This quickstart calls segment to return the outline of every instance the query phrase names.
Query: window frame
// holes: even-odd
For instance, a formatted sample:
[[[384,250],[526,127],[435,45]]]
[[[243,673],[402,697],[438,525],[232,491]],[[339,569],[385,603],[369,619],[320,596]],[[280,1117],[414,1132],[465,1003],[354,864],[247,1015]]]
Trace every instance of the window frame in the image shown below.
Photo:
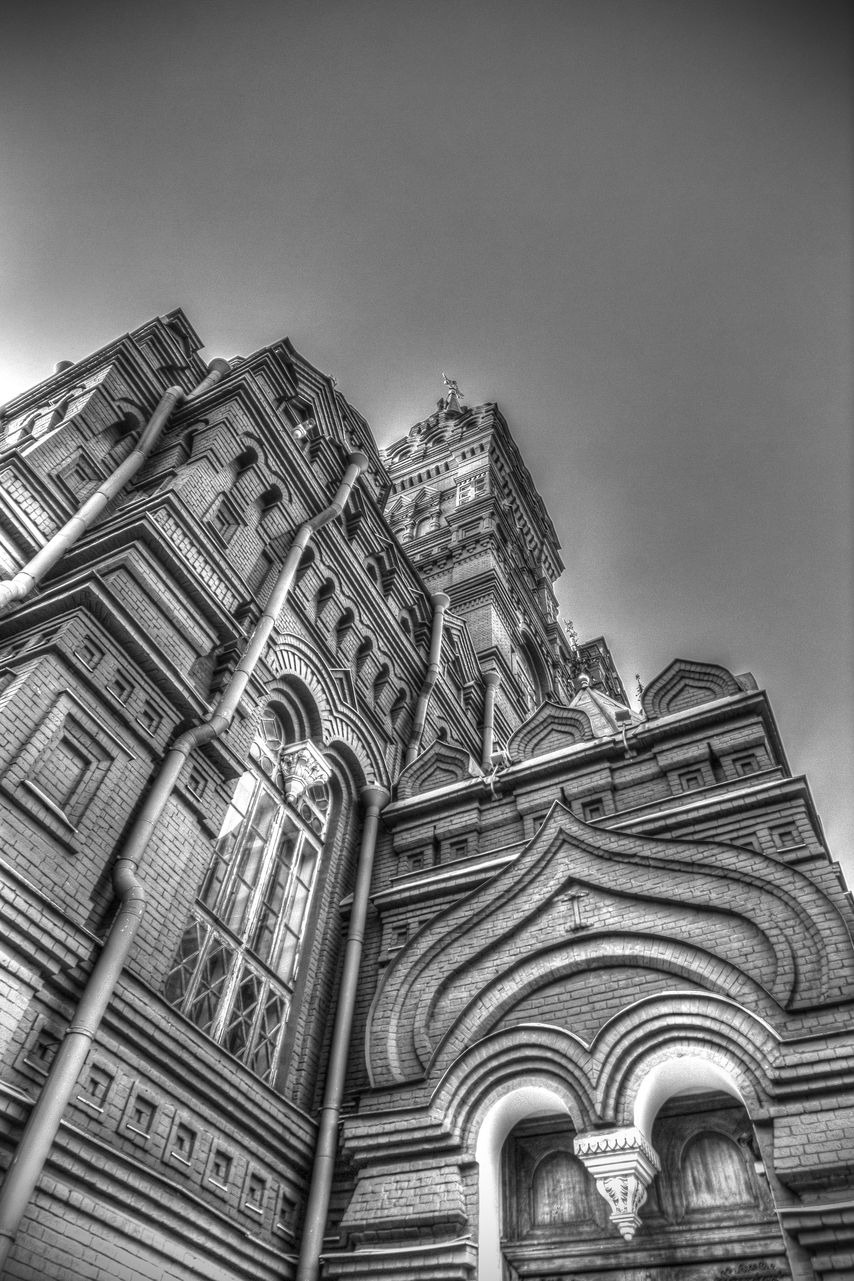
[[[267,712],[252,751],[252,763],[238,781],[191,913],[163,987],[166,999],[207,1036],[271,1086],[277,1076],[319,870],[324,855],[325,817],[313,792],[328,783],[330,770],[324,783],[310,786],[297,805],[289,802],[278,780],[279,753],[293,754],[294,747],[283,747],[284,729],[273,713]],[[311,744],[312,758],[323,759]],[[278,726],[279,740],[274,740],[273,723]]]

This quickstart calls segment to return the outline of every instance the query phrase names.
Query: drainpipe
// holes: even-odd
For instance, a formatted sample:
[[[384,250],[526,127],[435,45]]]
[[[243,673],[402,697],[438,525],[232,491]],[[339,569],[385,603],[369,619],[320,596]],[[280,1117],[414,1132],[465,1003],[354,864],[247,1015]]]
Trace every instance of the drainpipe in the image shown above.
[[[89,977],[78,1008],[62,1042],[40,1096],[33,1109],[10,1167],[0,1197],[0,1273],[56,1136],[64,1112],[101,1021],[120,976],[144,912],[145,892],[135,873],[189,754],[198,746],[220,736],[228,728],[289,593],[302,554],[315,531],[340,515],[358,476],[369,463],[364,453],[353,453],[333,502],[298,529],[262,616],[255,627],[244,652],[210,719],[178,736],[166,756],[126,841],[113,866],[113,886],[120,905],[102,950]]]
[[[484,673],[485,692],[482,739],[482,757],[481,764],[484,771],[488,772],[492,767],[492,759],[494,740],[494,723],[495,703],[497,691],[500,684],[500,673],[493,671]]]
[[[340,988],[336,1010],[328,1072],[319,1121],[319,1127],[296,1281],[318,1281],[322,1247],[328,1213],[337,1147],[337,1136],[363,945],[380,811],[389,801],[389,793],[379,786],[366,786],[361,792],[365,815]]]
[[[417,755],[426,720],[431,694],[440,672],[440,661],[445,611],[450,603],[450,598],[445,593],[437,592],[430,598],[434,609],[428,667],[420,693],[413,721],[411,740],[406,755],[406,764],[411,763]]]
[[[135,447],[93,494],[87,499],[63,527],[59,529],[29,562],[10,579],[0,582],[0,612],[9,605],[28,596],[68,549],[93,525],[107,506],[143,466],[157,443],[175,407],[185,400],[190,401],[201,395],[218,382],[231,370],[228,361],[218,359],[211,362],[206,378],[187,396],[180,386],[168,387],[143,430]]]

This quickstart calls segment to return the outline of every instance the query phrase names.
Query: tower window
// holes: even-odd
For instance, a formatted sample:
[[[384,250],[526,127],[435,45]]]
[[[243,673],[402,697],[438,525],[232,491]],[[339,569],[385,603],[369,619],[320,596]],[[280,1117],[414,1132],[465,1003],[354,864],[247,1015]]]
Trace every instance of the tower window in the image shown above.
[[[222,545],[227,546],[231,541],[238,527],[239,521],[237,514],[227,498],[222,496],[215,502],[208,515],[208,524]]]
[[[459,483],[457,490],[457,505],[473,501],[483,495],[486,491],[486,472],[484,471],[467,477]]]
[[[89,670],[94,670],[105,656],[105,650],[90,636],[86,635],[74,653]]]
[[[125,1124],[127,1129],[137,1135],[144,1137],[150,1135],[156,1110],[154,1104],[149,1100],[138,1095],[132,1102]]]
[[[704,786],[704,779],[702,771],[698,769],[684,771],[678,775],[678,780],[680,787],[683,792],[700,789]]]
[[[733,765],[737,775],[743,777],[749,775],[758,771],[760,767],[758,758],[755,753],[751,753],[733,758]]]
[[[437,519],[433,514],[422,518],[418,520],[414,527],[413,534],[415,538],[419,538],[435,530],[437,526]]]
[[[788,825],[772,828],[771,832],[772,839],[777,849],[791,848],[802,843],[800,835],[797,828],[794,824],[786,824]]]
[[[196,768],[191,768],[187,781],[186,787],[189,794],[198,800],[202,799],[207,789],[207,781],[202,773]]]
[[[85,454],[81,452],[75,457],[58,470],[57,476],[60,481],[71,494],[75,496],[85,490],[95,482],[98,475],[92,463]]]
[[[148,733],[154,735],[160,727],[163,718],[158,710],[150,700],[146,700],[143,705],[137,720]]]
[[[214,1149],[211,1159],[210,1165],[209,1182],[222,1191],[226,1191],[230,1180],[233,1166],[233,1157],[221,1149]]]
[[[114,1080],[114,1075],[99,1065],[95,1064],[90,1067],[88,1078],[85,1085],[85,1092],[89,1099],[99,1105],[105,1101]]]
[[[264,1202],[267,1190],[267,1181],[260,1175],[254,1172],[249,1174],[245,1191],[244,1208],[252,1213],[259,1215],[263,1213]]]
[[[123,705],[127,703],[134,689],[132,681],[121,672],[116,671],[113,677],[107,686],[107,690],[117,701]]]
[[[175,1128],[170,1156],[174,1160],[185,1166],[189,1166],[194,1152],[197,1134],[191,1127],[184,1123],[179,1122]]]
[[[24,1061],[40,1075],[46,1076],[59,1048],[61,1038],[49,1028],[41,1025],[31,1048]]]
[[[287,747],[283,725],[273,713],[267,712],[252,751],[254,766],[239,779],[192,918],[184,933],[165,986],[166,999],[262,1079],[272,1082],[277,1068],[306,919],[321,851],[328,797],[329,767],[311,742]]]
[[[600,798],[595,798],[581,803],[582,819],[588,823],[601,818],[605,816],[605,808],[604,801]]]

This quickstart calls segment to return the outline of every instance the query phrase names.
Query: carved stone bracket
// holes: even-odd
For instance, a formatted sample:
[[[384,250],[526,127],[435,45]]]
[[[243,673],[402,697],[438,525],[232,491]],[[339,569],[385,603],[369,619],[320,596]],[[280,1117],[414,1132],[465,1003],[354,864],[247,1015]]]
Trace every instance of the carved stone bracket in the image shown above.
[[[631,1240],[640,1224],[639,1210],[646,1198],[649,1185],[660,1167],[656,1153],[641,1131],[633,1126],[609,1131],[589,1132],[578,1136],[574,1141],[575,1154],[594,1177],[598,1191],[608,1203],[611,1209],[610,1218],[625,1240]]]

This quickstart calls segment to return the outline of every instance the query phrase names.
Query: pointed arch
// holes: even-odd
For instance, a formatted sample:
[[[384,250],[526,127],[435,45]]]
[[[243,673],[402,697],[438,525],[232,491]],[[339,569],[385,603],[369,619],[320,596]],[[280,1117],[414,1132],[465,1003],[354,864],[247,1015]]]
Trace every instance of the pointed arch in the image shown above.
[[[587,740],[592,740],[594,736],[589,717],[582,710],[567,707],[547,698],[522,725],[517,729],[508,742],[507,749],[512,759],[522,760],[541,755]]]
[[[715,664],[676,659],[647,685],[642,698],[643,709],[649,719],[669,715],[682,710],[743,692],[737,680],[727,669]]]

